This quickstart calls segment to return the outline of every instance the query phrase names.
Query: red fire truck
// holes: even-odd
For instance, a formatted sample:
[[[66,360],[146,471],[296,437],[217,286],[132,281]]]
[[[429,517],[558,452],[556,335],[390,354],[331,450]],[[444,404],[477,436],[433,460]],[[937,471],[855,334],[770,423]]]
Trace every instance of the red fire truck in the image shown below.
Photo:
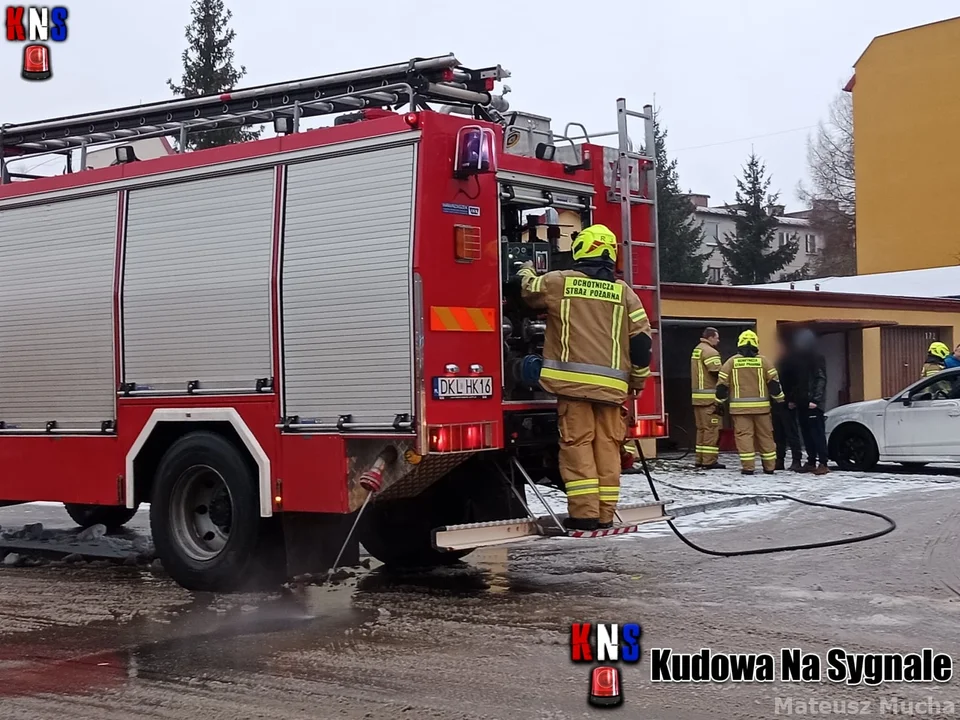
[[[553,400],[537,383],[545,323],[518,300],[514,272],[528,259],[542,272],[569,264],[570,228],[600,222],[617,229],[623,248],[619,269],[634,285],[654,326],[653,378],[633,409],[632,436],[653,438],[665,432],[660,369],[654,159],[633,149],[626,132],[630,116],[646,121],[645,148],[652,148],[651,108],[635,113],[618,100],[618,147],[605,147],[576,124],[557,134],[547,118],[511,111],[494,88],[508,73],[500,67],[466,69],[452,54],[286,83],[0,127],[0,502],[61,501],[77,522],[119,527],[148,502],[156,551],[174,579],[192,589],[230,589],[257,573],[329,567],[363,506],[358,538],[375,558],[394,563],[442,562],[480,547],[561,532],[556,514],[537,519],[525,501],[540,481],[556,481],[557,431]],[[183,151],[198,133],[272,123],[276,137],[192,152]],[[139,161],[134,140],[160,136],[178,137],[180,153]],[[664,517],[661,504],[621,508],[617,534]],[[62,154],[66,172],[50,178],[18,172],[31,158]],[[88,169],[87,150],[112,142],[117,160],[108,168]]]

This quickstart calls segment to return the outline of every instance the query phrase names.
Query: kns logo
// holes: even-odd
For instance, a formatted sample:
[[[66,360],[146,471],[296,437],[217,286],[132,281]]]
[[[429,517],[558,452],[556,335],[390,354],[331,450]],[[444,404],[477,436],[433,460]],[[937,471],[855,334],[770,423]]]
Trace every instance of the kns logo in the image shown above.
[[[68,9],[62,6],[50,7],[24,6],[7,6],[6,11],[6,40],[11,41],[48,42],[46,41],[62,42],[67,39],[67,25]]]
[[[640,637],[642,632],[640,624],[633,623],[620,625],[600,623],[596,624],[594,638],[591,633],[594,626],[590,623],[572,623],[571,628],[571,662],[593,662],[595,653],[597,662],[613,662],[618,660],[628,663],[635,663],[640,660],[641,652]]]

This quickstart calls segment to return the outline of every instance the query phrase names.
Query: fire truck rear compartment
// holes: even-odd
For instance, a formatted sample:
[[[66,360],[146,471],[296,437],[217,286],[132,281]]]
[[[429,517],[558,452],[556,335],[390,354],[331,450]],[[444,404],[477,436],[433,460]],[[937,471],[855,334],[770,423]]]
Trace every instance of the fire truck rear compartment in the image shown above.
[[[657,322],[655,234],[648,237],[640,208],[654,204],[639,188],[640,157],[619,130],[621,153],[553,134],[546,119],[516,113],[507,120],[489,91],[508,73],[498,66],[474,71],[445,56],[253,89],[6,127],[0,135],[0,343],[5,356],[0,385],[0,442],[4,442],[0,485],[5,501],[56,500],[95,511],[124,510],[152,500],[154,533],[177,581],[196,589],[229,589],[261,568],[297,572],[329,565],[365,496],[357,487],[360,475],[382,473],[383,484],[360,531],[371,550],[397,562],[437,561],[433,530],[521,517],[527,473],[556,481],[554,402],[537,387],[545,318],[522,305],[513,276],[526,258],[541,272],[564,267],[563,227],[598,221],[619,228],[629,276]],[[116,167],[86,170],[87,147],[138,135],[189,135],[224,119],[246,125],[275,120],[278,138],[144,162],[118,151]],[[81,171],[45,178],[8,172],[8,158],[69,151],[78,150]],[[409,113],[365,112],[331,128],[300,132],[300,117],[400,106],[408,101]],[[646,412],[660,414],[659,383],[655,372]],[[524,481],[499,472],[516,460]],[[450,108],[470,119],[430,110],[452,100]],[[380,462],[388,445],[392,468]]]

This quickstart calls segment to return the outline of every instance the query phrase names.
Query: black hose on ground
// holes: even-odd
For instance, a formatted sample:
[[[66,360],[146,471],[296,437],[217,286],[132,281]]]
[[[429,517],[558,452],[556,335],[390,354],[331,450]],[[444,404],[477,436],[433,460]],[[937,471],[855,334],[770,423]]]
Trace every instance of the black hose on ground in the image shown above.
[[[872,533],[834,540],[792,545],[758,548],[735,551],[714,550],[700,546],[687,538],[675,525],[673,520],[668,520],[668,525],[674,533],[684,544],[701,553],[719,557],[733,557],[768,554],[833,547],[863,542],[881,537],[896,530],[896,522],[888,516],[880,512],[859,508],[847,507],[807,500],[780,493],[761,493],[756,496],[788,500],[804,505],[876,517],[886,522],[888,527]],[[643,470],[655,500],[661,501],[639,441],[634,440],[638,452]],[[727,495],[742,496],[742,493],[702,488],[687,488],[658,481],[665,486],[684,491],[693,491]]]

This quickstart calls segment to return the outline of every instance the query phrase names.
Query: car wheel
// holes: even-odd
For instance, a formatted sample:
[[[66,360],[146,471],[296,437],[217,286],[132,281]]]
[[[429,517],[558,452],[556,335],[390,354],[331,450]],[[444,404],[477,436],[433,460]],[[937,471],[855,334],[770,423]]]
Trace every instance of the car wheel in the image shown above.
[[[163,457],[157,471],[151,503],[151,527],[157,553],[169,575],[187,589],[197,591],[229,591],[237,588],[252,574],[261,533],[258,487],[255,474],[243,454],[223,436],[210,432],[200,431],[188,434],[173,444]]]
[[[876,442],[872,435],[866,428],[853,424],[842,426],[835,431],[833,440],[834,448],[833,454],[840,469],[848,471],[868,471],[875,468],[879,460],[879,453]]]

